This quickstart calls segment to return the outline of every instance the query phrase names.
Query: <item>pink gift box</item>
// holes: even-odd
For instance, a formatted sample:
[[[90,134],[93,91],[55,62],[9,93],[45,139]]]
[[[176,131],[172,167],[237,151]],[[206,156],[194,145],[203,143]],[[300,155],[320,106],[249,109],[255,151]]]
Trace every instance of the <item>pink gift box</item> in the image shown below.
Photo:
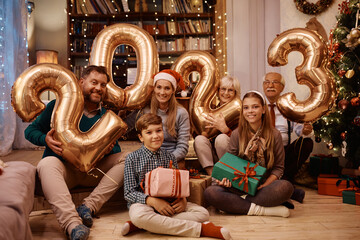
[[[155,197],[160,197],[181,198],[190,196],[189,179],[189,171],[176,169],[164,168],[159,167],[145,174],[145,194]]]

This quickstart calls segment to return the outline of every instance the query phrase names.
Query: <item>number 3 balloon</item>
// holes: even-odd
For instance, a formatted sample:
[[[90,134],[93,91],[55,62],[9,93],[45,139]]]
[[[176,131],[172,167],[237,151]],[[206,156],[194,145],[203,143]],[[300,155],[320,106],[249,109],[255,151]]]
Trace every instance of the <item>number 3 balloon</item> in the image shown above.
[[[63,153],[63,157],[70,162],[81,171],[86,172],[93,168],[97,161],[102,158],[110,145],[126,132],[127,126],[116,114],[111,111],[107,111],[103,117],[87,132],[81,132],[78,128],[84,107],[84,100],[82,92],[77,82],[76,76],[72,72],[57,64],[37,64],[25,70],[14,83],[12,90],[12,105],[16,113],[25,121],[31,121],[45,109],[45,105],[40,101],[40,94],[45,90],[54,90],[57,97],[50,126],[55,129],[55,138],[62,143]]]
[[[296,67],[295,72],[298,83],[306,85],[310,88],[310,95],[306,100],[302,101],[296,99],[295,93],[287,93],[278,98],[277,105],[280,112],[289,120],[301,123],[315,121],[331,109],[335,101],[337,93],[334,79],[327,67],[328,61],[327,47],[325,42],[316,32],[303,28],[296,28],[285,31],[275,38],[269,47],[267,56],[268,62],[271,66],[282,66],[287,64],[287,56],[292,51],[297,51],[301,52],[304,58],[302,64]]]

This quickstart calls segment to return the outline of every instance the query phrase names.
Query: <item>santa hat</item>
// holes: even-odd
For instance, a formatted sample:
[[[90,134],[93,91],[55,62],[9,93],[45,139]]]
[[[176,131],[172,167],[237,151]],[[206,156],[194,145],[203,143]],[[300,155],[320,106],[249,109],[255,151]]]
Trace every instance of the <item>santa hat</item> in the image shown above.
[[[169,69],[165,69],[157,73],[154,77],[154,86],[157,80],[166,80],[170,81],[170,82],[176,91],[178,85],[182,90],[185,90],[185,84],[183,79],[181,75],[177,72],[173,70]]]

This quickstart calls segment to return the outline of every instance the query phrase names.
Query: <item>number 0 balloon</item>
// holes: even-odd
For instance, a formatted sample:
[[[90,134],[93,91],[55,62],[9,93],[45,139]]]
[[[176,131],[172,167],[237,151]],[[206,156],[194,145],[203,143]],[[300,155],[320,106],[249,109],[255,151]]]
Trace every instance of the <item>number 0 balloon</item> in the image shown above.
[[[296,67],[295,72],[298,83],[306,85],[310,88],[310,95],[306,100],[302,101],[296,99],[295,93],[287,93],[278,98],[277,105],[280,112],[289,120],[301,123],[315,121],[331,109],[335,101],[337,93],[334,79],[327,67],[328,61],[327,48],[326,44],[320,36],[316,32],[303,28],[296,28],[285,31],[275,38],[269,47],[268,52],[268,63],[272,66],[282,66],[287,64],[287,60],[288,54],[292,51],[298,51],[302,53],[303,57],[303,63]]]
[[[154,40],[150,34],[143,29],[131,24],[120,23],[111,25],[99,32],[94,41],[90,56],[90,65],[97,65],[107,67],[111,79],[107,86],[107,94],[104,101],[109,107],[118,110],[126,108],[128,110],[144,107],[150,98],[153,87],[153,81],[152,76],[159,71],[159,60],[156,46]],[[137,58],[137,77],[134,84],[125,90],[122,89],[115,84],[112,78],[112,65],[115,48],[122,44],[126,44],[132,46],[135,50]]]

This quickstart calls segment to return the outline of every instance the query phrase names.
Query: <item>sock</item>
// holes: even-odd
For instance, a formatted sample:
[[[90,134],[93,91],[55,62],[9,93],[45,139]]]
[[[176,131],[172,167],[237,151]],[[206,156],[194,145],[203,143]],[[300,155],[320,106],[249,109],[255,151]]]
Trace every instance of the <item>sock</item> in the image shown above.
[[[219,239],[230,240],[232,239],[229,231],[225,228],[219,226],[215,226],[213,223],[209,222],[203,222],[201,226],[201,236],[208,237],[218,238]]]
[[[289,217],[290,213],[289,209],[284,206],[269,207],[265,207],[257,205],[253,203],[251,203],[251,205],[247,215],[266,216],[274,216],[285,217]]]
[[[90,232],[90,230],[89,228],[82,224],[79,225],[78,225],[73,229],[72,230],[70,236],[70,240],[87,240],[89,236]]]
[[[299,189],[295,188],[293,194],[292,193],[291,199],[292,199],[299,202],[299,203],[303,203],[303,202],[305,195],[305,191],[303,189]]]
[[[127,221],[123,226],[121,230],[122,237],[123,236],[124,236],[130,233],[140,230],[140,228],[136,227],[131,221]]]
[[[285,203],[280,204],[288,208],[289,209],[294,209],[295,207],[291,200],[289,199],[290,200],[283,202]]]

